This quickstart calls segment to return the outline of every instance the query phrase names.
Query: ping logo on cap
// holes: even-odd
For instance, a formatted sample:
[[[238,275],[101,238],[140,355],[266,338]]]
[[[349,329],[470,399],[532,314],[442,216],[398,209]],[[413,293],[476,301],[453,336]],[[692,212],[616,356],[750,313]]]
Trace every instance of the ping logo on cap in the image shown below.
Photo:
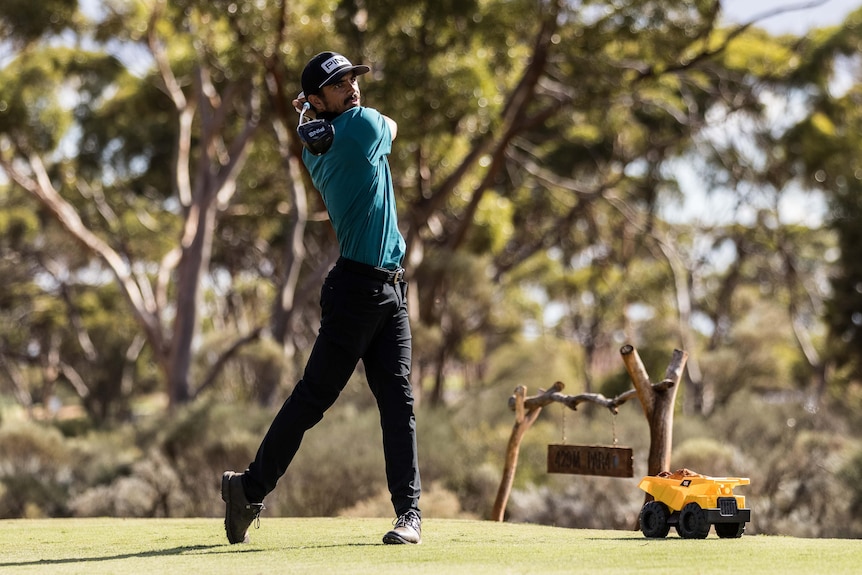
[[[322,63],[321,67],[327,74],[331,74],[335,70],[343,66],[350,66],[351,64],[349,60],[340,54],[336,54]]]

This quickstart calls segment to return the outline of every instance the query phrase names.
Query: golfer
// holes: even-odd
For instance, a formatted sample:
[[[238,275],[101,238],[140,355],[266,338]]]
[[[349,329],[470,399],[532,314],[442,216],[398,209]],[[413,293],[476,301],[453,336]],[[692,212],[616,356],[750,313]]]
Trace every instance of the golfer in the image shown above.
[[[312,107],[306,113],[331,124],[332,143],[326,151],[304,149],[303,160],[327,208],[339,244],[340,257],[324,281],[320,297],[321,315],[320,329],[303,374],[270,425],[254,459],[243,473],[224,472],[220,491],[226,504],[225,527],[229,543],[248,542],[248,526],[259,517],[265,496],[273,490],[299,448],[305,431],[317,424],[342,391],[359,362],[363,362],[368,384],[375,398],[380,416],[387,482],[395,514],[394,527],[382,537],[385,544],[421,543],[420,481],[413,396],[410,380],[412,341],[407,309],[407,284],[402,266],[406,246],[398,227],[395,198],[388,158],[397,129],[397,123],[373,109],[361,106],[358,77],[370,71],[369,66],[353,64],[336,52],[321,52],[308,61],[301,76],[302,92],[293,103],[298,110],[307,102]],[[333,443],[347,439],[333,437]]]

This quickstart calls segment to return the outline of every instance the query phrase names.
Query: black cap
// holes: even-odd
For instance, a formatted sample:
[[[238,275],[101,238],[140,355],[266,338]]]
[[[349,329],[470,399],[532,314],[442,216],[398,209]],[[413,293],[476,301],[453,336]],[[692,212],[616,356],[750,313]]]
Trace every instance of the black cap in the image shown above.
[[[370,72],[370,67],[363,65],[352,65],[350,61],[342,55],[334,52],[326,51],[315,55],[306,65],[302,73],[301,79],[302,89],[305,95],[316,94],[326,85],[334,83],[347,73],[353,70],[358,76]]]

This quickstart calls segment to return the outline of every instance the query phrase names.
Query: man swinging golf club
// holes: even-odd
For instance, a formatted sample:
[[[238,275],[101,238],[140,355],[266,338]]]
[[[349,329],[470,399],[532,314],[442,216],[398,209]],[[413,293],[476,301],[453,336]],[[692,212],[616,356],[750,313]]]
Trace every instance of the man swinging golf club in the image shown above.
[[[398,228],[395,198],[388,158],[398,125],[372,108],[361,107],[358,77],[371,71],[367,65],[354,65],[340,53],[320,52],[308,62],[302,73],[302,92],[292,104],[302,113],[297,131],[304,145],[303,160],[327,208],[339,244],[340,256],[322,286],[320,329],[303,374],[271,424],[253,460],[243,473],[224,472],[220,491],[226,504],[225,527],[230,543],[248,542],[248,527],[259,517],[265,496],[273,490],[295,456],[305,432],[319,422],[345,386],[360,360],[364,363],[369,388],[375,397],[380,416],[387,482],[396,518],[393,528],[382,537],[385,544],[421,543],[420,480],[412,389],[410,378],[412,340],[407,310],[407,284],[402,266],[406,244]]]

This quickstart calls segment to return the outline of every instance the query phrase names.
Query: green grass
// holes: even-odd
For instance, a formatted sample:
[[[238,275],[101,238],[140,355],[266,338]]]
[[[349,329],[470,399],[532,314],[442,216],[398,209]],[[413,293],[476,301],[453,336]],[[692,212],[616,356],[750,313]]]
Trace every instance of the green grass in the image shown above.
[[[66,573],[95,574],[297,574],[331,575],[342,574],[468,574],[473,575],[577,573],[724,573],[827,574],[858,573],[862,559],[862,541],[842,539],[801,539],[773,536],[748,536],[730,540],[718,539],[713,532],[707,540],[682,540],[673,533],[665,540],[647,540],[638,532],[564,529],[534,525],[426,518],[423,523],[423,543],[418,546],[390,546],[381,544],[381,535],[391,527],[388,519],[324,518],[263,518],[260,529],[251,531],[251,544],[228,546],[220,519],[125,519],[103,518],[95,519],[0,520],[0,573],[53,575]]]

